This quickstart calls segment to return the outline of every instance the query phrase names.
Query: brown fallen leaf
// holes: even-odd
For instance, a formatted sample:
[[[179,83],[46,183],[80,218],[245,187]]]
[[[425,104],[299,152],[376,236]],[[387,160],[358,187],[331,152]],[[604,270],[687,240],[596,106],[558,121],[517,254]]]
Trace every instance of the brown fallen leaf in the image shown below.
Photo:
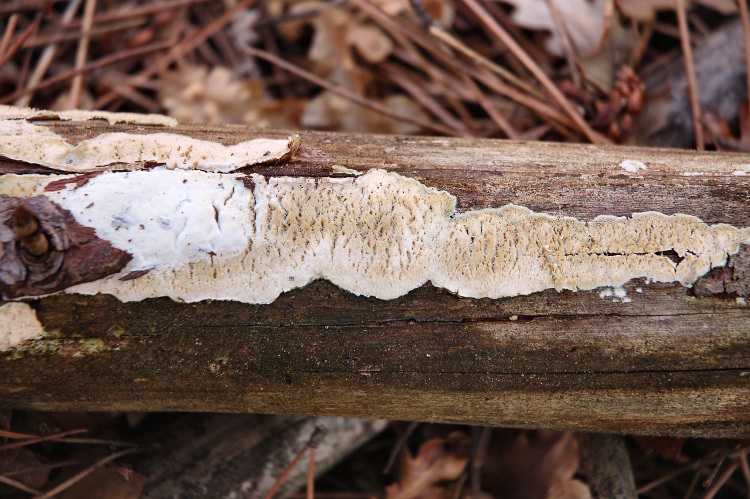
[[[662,458],[669,459],[676,459],[680,454],[682,447],[686,440],[685,438],[649,436],[632,436],[633,439],[641,450],[647,455],[653,452],[657,452]]]
[[[565,491],[567,484],[555,482],[565,482],[571,479],[580,466],[580,458],[578,444],[574,434],[568,432],[504,430],[496,430],[488,451],[482,471],[482,489],[496,497],[507,499],[545,499],[549,497],[566,497],[550,495],[554,493],[553,487]],[[571,498],[580,497],[572,494]]]
[[[62,499],[78,499],[98,497],[112,499],[138,499],[141,495],[142,490],[147,482],[147,478],[139,473],[113,466],[114,467],[105,467],[95,471],[57,496]]]
[[[428,440],[422,444],[416,456],[412,457],[408,450],[404,450],[400,478],[398,482],[386,488],[386,499],[434,499],[443,497],[446,488],[437,486],[438,482],[453,480],[459,477],[465,468],[468,461],[469,451],[469,437],[461,432],[453,432],[445,438],[435,438]]]
[[[0,473],[29,487],[37,489],[41,488],[47,481],[50,470],[42,467],[48,461],[40,455],[25,448],[18,448],[0,453]],[[20,470],[31,470],[24,472],[20,472]],[[4,494],[0,491],[0,496]]]
[[[546,499],[591,499],[591,493],[588,485],[577,479],[561,479],[552,483],[547,493]]]

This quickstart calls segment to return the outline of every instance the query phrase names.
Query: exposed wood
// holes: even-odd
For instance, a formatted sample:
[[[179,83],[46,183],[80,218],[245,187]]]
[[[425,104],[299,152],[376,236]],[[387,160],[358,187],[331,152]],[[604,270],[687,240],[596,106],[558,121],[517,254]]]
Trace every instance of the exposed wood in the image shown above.
[[[428,284],[390,302],[355,296],[323,280],[285,294],[268,306],[219,301],[182,304],[163,298],[123,304],[109,296],[54,295],[29,301],[48,335],[0,356],[0,406],[56,410],[175,410],[337,415],[527,427],[712,437],[750,437],[750,307],[726,292],[702,298],[678,284],[659,284],[633,280],[625,287],[630,303],[600,296],[600,290],[573,292],[550,291],[497,300],[459,298]],[[334,164],[356,169],[385,168],[457,195],[460,211],[514,203],[538,211],[590,220],[601,214],[622,216],[648,210],[695,215],[708,223],[728,223],[738,227],[750,227],[750,177],[731,174],[750,161],[747,155],[486,140],[306,133],[297,156],[287,164],[252,169],[264,175],[331,176]],[[94,121],[54,123],[55,129],[72,141],[113,130],[149,133],[150,127]],[[234,144],[259,134],[242,128],[215,128],[181,125],[169,131]],[[1,160],[1,172],[49,172],[42,168]],[[632,175],[618,165],[624,160],[643,161],[649,168]],[[263,132],[264,136],[287,137],[287,132]]]

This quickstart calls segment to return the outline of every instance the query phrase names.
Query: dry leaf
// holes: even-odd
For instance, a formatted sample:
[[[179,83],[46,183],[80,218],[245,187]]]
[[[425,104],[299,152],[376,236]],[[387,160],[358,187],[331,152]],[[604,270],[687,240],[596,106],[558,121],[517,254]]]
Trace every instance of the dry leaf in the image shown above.
[[[591,493],[588,485],[577,479],[561,479],[554,482],[550,487],[547,494],[546,499],[591,499]]]
[[[658,452],[660,456],[666,459],[676,459],[680,454],[682,447],[686,440],[685,438],[650,436],[632,436],[636,443],[647,456],[652,452]]]
[[[606,0],[552,0],[570,39],[578,55],[584,57],[593,55],[601,43],[604,33]],[[546,43],[547,49],[552,53],[559,56],[564,55],[561,37],[547,0],[501,0],[514,6],[511,16],[513,22],[525,29],[549,31],[551,34]]]
[[[445,438],[433,438],[423,443],[415,457],[413,457],[405,449],[401,475],[398,482],[386,488],[386,499],[410,499],[442,497],[442,488],[436,487],[437,482],[449,480],[454,480],[461,475],[468,461],[469,437],[461,432],[453,432]]]
[[[59,499],[84,499],[95,498],[120,499],[137,499],[141,497],[142,490],[148,480],[145,476],[131,471],[125,473],[117,467],[104,467],[95,471],[68,489],[58,495]]]
[[[47,463],[44,458],[25,448],[15,450],[0,452],[0,473],[4,474],[24,469],[36,468]],[[47,481],[50,471],[49,469],[36,469],[38,470],[15,474],[11,474],[9,477],[29,487],[40,489]]]
[[[496,434],[490,445],[482,472],[482,486],[485,491],[505,499],[546,499],[551,488],[557,482],[570,480],[579,467],[580,459],[577,440],[571,432],[537,431],[496,430]]]
[[[455,4],[449,0],[421,0],[422,5],[431,18],[446,28],[451,25],[453,20]],[[373,3],[390,16],[396,16],[412,12],[412,8],[410,4],[410,0],[373,0]]]
[[[231,70],[225,67],[218,66],[211,69],[201,66],[185,66],[178,70],[166,73],[160,81],[161,85],[159,96],[160,101],[171,116],[181,121],[218,124],[241,124],[244,110],[250,103],[250,93],[241,82],[234,80]]]
[[[379,113],[361,107],[344,98],[330,92],[325,91],[303,104],[304,110],[298,124],[306,128],[335,130],[347,132],[406,134],[413,134],[422,130],[418,126],[388,118]],[[407,96],[400,94],[395,94],[380,102],[389,108],[400,113],[419,118],[425,121],[430,119],[423,109]]]
[[[351,27],[347,34],[347,41],[363,59],[372,64],[380,63],[386,60],[392,52],[394,47],[393,40],[378,27],[370,24],[362,24]]]
[[[674,10],[675,6],[674,0],[617,0],[617,5],[624,16],[641,22],[654,21],[657,11]],[[724,15],[731,15],[737,13],[737,5],[735,0],[695,0],[694,3],[717,11]]]

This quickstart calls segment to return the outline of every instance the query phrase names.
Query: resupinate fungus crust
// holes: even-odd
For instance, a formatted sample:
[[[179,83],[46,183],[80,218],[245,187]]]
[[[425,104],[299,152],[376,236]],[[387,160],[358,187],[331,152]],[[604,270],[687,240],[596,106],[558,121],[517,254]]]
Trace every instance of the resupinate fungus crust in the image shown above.
[[[86,294],[109,293],[126,302],[165,295],[186,302],[211,299],[234,300],[250,303],[269,303],[284,292],[324,278],[352,293],[393,300],[428,281],[463,297],[496,298],[528,294],[547,289],[584,290],[605,286],[617,287],[636,277],[691,286],[699,277],[722,264],[750,239],[750,229],[721,224],[711,226],[690,215],[666,215],[655,212],[635,213],[630,217],[599,216],[589,221],[546,215],[515,205],[457,213],[455,196],[399,174],[377,169],[350,178],[306,178],[230,173],[239,168],[289,156],[299,144],[299,139],[250,142],[229,146],[170,133],[141,134],[109,133],[71,145],[44,126],[28,122],[36,114],[5,110],[6,119],[0,122],[0,155],[64,171],[101,173],[88,175],[5,175],[0,178],[0,196],[43,196],[113,247],[131,257],[121,270],[109,276],[67,287],[65,291]],[[138,170],[147,161],[152,169]],[[188,160],[183,155],[192,147]]]

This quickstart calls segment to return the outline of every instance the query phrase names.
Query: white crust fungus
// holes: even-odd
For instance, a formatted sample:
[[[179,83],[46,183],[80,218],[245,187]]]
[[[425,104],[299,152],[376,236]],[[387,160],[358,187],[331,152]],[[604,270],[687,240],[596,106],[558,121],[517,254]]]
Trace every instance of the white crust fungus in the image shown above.
[[[175,119],[164,115],[158,114],[117,113],[102,111],[92,111],[78,110],[60,111],[40,110],[28,107],[24,108],[15,107],[7,105],[0,105],[0,119],[4,120],[55,119],[66,121],[85,121],[93,119],[99,119],[106,120],[111,125],[118,123],[128,123],[141,125],[164,126],[175,127],[179,122]]]
[[[46,186],[51,182],[72,177],[76,175],[52,175],[30,174],[5,174],[0,177],[0,194],[3,194],[16,197],[32,197],[38,195],[43,194]]]
[[[10,302],[0,306],[0,351],[4,351],[17,346],[30,339],[37,338],[43,336],[45,332],[34,311],[28,304],[19,302]]]
[[[723,224],[709,226],[694,216],[646,212],[627,217],[601,216],[587,222],[567,217],[554,217],[515,206],[456,213],[456,197],[397,174],[375,169],[355,178],[301,178],[252,176],[252,182],[242,175],[158,170],[107,173],[89,179],[85,184],[45,194],[71,212],[80,224],[94,228],[98,236],[134,256],[122,273],[68,289],[82,294],[110,293],[127,302],[162,295],[189,302],[210,299],[228,299],[251,303],[269,303],[284,292],[324,278],[352,293],[392,300],[429,281],[464,297],[495,298],[527,294],[548,289],[586,290],[604,286],[616,288],[634,278],[690,285],[713,267],[724,265],[728,255],[738,252],[740,242],[750,242],[750,230]],[[121,278],[144,271],[148,273],[127,281]]]
[[[163,165],[169,169],[197,169],[214,172],[230,172],[249,165],[261,164],[279,160],[292,154],[299,146],[299,136],[295,135],[285,139],[273,139],[259,138],[228,146],[215,142],[197,139],[174,133],[160,133],[140,134],[119,132],[102,134],[92,138],[83,140],[73,146],[47,127],[33,124],[23,120],[8,119],[0,121],[0,155],[16,160],[64,171],[80,173],[108,170],[129,170],[138,169],[150,164]]]

